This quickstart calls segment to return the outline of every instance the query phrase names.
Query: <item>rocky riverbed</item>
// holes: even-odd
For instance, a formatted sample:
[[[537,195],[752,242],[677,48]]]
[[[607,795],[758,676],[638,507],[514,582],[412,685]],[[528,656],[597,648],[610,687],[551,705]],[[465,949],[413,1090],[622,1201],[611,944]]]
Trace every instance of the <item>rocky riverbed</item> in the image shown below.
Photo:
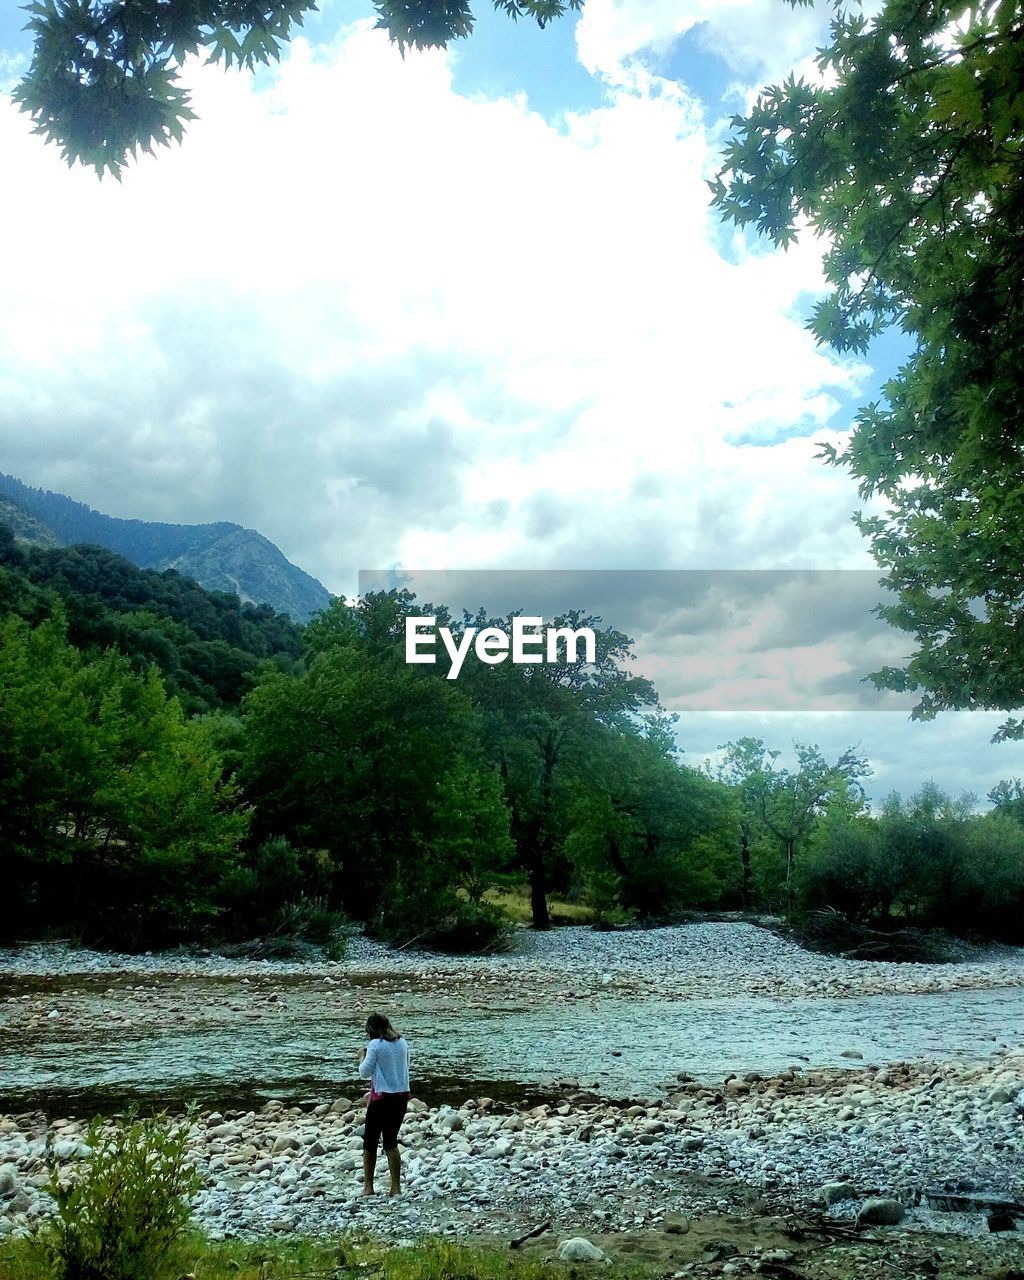
[[[578,929],[524,938],[516,955],[462,961],[389,953],[360,941],[344,964],[277,966],[192,957],[116,957],[34,947],[0,956],[4,1061],[13,1072],[19,1052],[39,1061],[104,1038],[112,1061],[125,1041],[175,1027],[187,1042],[211,1024],[239,1033],[261,1013],[265,1041],[286,1032],[296,991],[316,992],[315,1010],[358,1044],[358,1023],[370,1001],[407,1020],[431,1011],[451,1028],[478,1013],[514,1065],[516,1020],[539,1010],[559,1021],[577,1009],[601,1031],[594,1043],[625,1059],[622,1081],[647,1047],[636,1037],[658,1010],[696,1009],[701,1001],[767,1001],[781,1023],[836,1004],[853,1010],[869,999],[966,1000],[993,999],[1003,1021],[974,1041],[949,1033],[945,1052],[881,1057],[853,1025],[829,1047],[834,1062],[794,1061],[774,1070],[662,1071],[633,1090],[604,1093],[587,1074],[544,1080],[542,1103],[518,1085],[499,1092],[449,1082],[442,1097],[415,1100],[403,1130],[408,1195],[399,1200],[359,1198],[361,1106],[347,1065],[338,1088],[318,1084],[304,1103],[283,1096],[248,1105],[206,1106],[191,1124],[190,1151],[207,1184],[196,1203],[197,1218],[214,1234],[253,1236],[273,1232],[333,1233],[362,1226],[396,1240],[426,1233],[515,1235],[547,1220],[559,1234],[605,1239],[643,1232],[701,1237],[700,1223],[730,1215],[819,1215],[849,1227],[872,1196],[895,1201],[905,1215],[898,1229],[989,1233],[989,1217],[1002,1211],[1012,1226],[1024,1194],[1024,1037],[1012,1020],[1021,1010],[1024,969],[1018,952],[949,967],[849,963],[801,951],[772,934],[746,925],[694,925],[648,933],[601,935]],[[0,1116],[0,1233],[25,1232],[46,1211],[46,1148],[69,1167],[84,1155],[85,1117],[48,1104],[40,1077],[31,1104]],[[619,1048],[614,1018],[631,1004],[645,1013]],[[674,1028],[677,1040],[689,1034],[686,1020]]]

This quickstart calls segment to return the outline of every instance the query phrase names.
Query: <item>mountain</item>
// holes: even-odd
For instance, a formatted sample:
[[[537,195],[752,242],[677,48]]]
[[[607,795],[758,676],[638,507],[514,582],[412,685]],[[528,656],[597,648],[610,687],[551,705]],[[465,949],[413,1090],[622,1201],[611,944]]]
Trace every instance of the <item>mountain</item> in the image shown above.
[[[33,488],[12,476],[0,473],[0,522],[11,525],[19,541],[47,547],[87,543],[114,551],[140,568],[163,570],[172,568],[210,590],[233,592],[244,602],[266,604],[302,623],[330,603],[331,595],[320,582],[290,562],[275,545],[259,533],[230,522],[186,525],[110,517],[59,493]]]
[[[60,542],[47,526],[0,492],[0,523],[10,527],[17,541],[27,545],[51,548],[61,546]]]

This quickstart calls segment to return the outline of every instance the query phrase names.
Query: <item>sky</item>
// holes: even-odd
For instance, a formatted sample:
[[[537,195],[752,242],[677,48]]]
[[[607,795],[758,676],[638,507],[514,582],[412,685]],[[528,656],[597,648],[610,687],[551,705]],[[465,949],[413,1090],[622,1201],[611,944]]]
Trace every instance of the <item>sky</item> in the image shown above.
[[[981,797],[1001,777],[1024,774],[1018,746],[988,746],[999,716],[958,714],[911,724],[905,703],[839,706],[807,690],[809,669],[859,685],[880,645],[897,660],[909,651],[907,636],[856,642],[870,612],[873,562],[849,517],[861,505],[851,478],[815,459],[820,440],[842,445],[857,407],[874,397],[905,351],[898,338],[881,338],[865,358],[842,358],[816,347],[804,324],[821,286],[821,244],[808,234],[784,253],[722,224],[708,205],[707,179],[715,173],[732,116],[793,69],[814,75],[813,51],[827,40],[827,6],[791,9],[780,0],[587,0],[582,13],[540,29],[479,8],[475,33],[449,50],[399,56],[362,1],[325,0],[276,68],[253,75],[195,64],[185,71],[198,115],[182,144],[129,166],[121,184],[66,166],[0,95],[0,140],[8,197],[0,208],[0,469],[118,516],[181,522],[233,521],[258,529],[335,593],[354,595],[360,570],[830,571],[851,589],[845,644],[805,634],[820,605],[799,599],[744,636],[745,653],[772,657],[787,626],[804,699],[763,710],[714,697],[693,701],[704,657],[736,644],[731,632],[692,632],[690,648],[666,647],[656,676],[667,704],[680,711],[680,743],[694,762],[744,732],[784,749],[795,739],[819,742],[828,755],[859,743],[876,768],[871,793],[911,792],[925,780]],[[31,52],[16,9],[0,13],[0,90],[10,91]]]

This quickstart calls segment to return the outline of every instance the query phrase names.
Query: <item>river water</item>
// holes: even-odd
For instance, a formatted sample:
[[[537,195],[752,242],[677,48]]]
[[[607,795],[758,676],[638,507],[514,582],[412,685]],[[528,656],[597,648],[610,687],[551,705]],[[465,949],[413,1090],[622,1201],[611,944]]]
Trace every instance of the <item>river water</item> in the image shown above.
[[[108,980],[78,983],[69,1003],[58,989],[47,995],[57,1014],[22,1027],[10,1023],[0,1038],[0,1111],[46,1110],[71,1114],[110,1109],[136,1098],[146,1105],[176,1105],[193,1098],[207,1106],[251,1106],[271,1096],[304,1103],[362,1091],[352,1068],[368,1003],[388,1007],[412,1044],[415,1092],[429,1102],[459,1102],[484,1092],[520,1103],[552,1097],[555,1079],[574,1076],[583,1088],[610,1099],[657,1096],[679,1071],[719,1082],[731,1072],[774,1072],[788,1065],[846,1067],[903,1060],[984,1060],[998,1047],[1024,1044],[1024,986],[827,998],[776,999],[743,995],[678,999],[595,994],[581,999],[536,1001],[506,988],[472,1001],[411,983],[394,999],[393,983],[382,975],[329,993],[314,979],[278,983],[269,999],[234,980],[194,978],[129,990],[124,1000],[112,996]]]

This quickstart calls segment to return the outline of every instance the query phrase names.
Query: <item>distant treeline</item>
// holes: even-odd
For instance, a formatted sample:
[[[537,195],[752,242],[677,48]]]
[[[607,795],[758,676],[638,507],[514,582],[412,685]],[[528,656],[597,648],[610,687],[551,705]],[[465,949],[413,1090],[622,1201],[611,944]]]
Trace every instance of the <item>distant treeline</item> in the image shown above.
[[[346,917],[387,938],[454,947],[499,945],[505,923],[488,896],[494,887],[528,884],[535,926],[546,927],[551,892],[585,903],[599,922],[669,918],[687,908],[802,910],[829,904],[864,922],[931,925],[1024,941],[1024,796],[1019,783],[1001,783],[985,816],[927,786],[909,802],[893,797],[873,816],[860,789],[868,764],[853,750],[830,762],[814,746],[798,745],[794,769],[753,737],[728,744],[715,774],[679,762],[674,727],[649,681],[632,673],[629,637],[576,611],[555,622],[596,631],[595,663],[489,666],[470,655],[457,682],[444,680],[445,668],[404,662],[405,616],[429,613],[456,632],[467,625],[509,627],[509,619],[456,618],[406,592],[372,593],[353,606],[339,600],[302,630],[264,608],[252,608],[169,573],[146,572],[96,548],[26,550],[0,539],[0,851],[9,904],[1,926],[9,939],[55,934],[111,946],[152,947],[180,941],[218,943],[259,935],[332,941]]]

